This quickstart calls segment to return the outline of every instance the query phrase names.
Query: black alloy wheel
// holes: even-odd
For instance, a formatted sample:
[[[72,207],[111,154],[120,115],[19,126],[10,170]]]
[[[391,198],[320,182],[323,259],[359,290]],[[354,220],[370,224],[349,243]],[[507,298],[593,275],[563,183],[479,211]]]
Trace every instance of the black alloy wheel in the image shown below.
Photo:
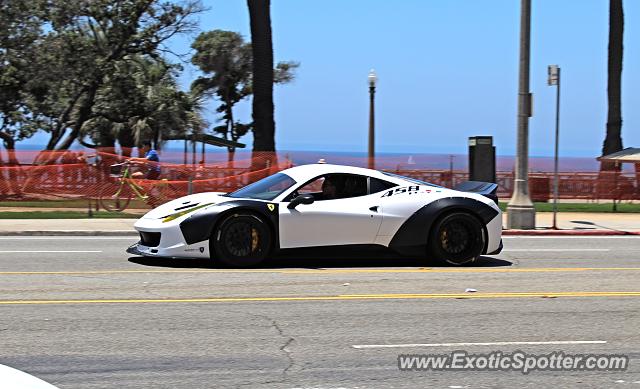
[[[484,230],[482,225],[476,217],[468,213],[462,212],[457,212],[446,215],[437,221],[433,226],[428,247],[430,255],[439,261],[454,265],[461,265],[472,262],[481,255],[485,242]]]
[[[264,260],[271,250],[272,246],[272,234],[270,229],[266,222],[259,217],[255,215],[247,213],[240,213],[227,216],[219,225],[215,230],[210,240],[210,252],[215,254],[212,258],[220,261],[228,266],[239,267],[253,266]]]

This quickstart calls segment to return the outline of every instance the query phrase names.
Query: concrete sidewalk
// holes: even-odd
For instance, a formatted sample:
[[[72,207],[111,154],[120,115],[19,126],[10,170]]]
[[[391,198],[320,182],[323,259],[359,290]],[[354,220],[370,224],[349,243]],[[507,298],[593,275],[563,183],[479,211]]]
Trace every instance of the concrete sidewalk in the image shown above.
[[[628,234],[640,234],[640,214],[636,213],[583,213],[563,212],[557,213],[557,222],[558,230],[551,230],[553,213],[549,212],[540,212],[536,214],[536,230],[504,230],[505,235],[551,235],[555,234],[562,235],[566,234],[575,235],[605,235]],[[506,226],[506,214],[503,214],[503,226]]]
[[[0,219],[0,235],[21,236],[48,235],[91,236],[118,236],[137,235],[136,231],[132,228],[137,219],[88,219]]]
[[[505,235],[541,235],[556,234],[591,235],[640,234],[640,214],[584,213],[558,213],[558,225],[560,231],[550,229],[552,222],[552,213],[538,213],[536,217],[537,223],[537,230],[505,230]],[[63,235],[90,236],[100,235],[123,236],[136,234],[133,225],[137,219],[0,219],[0,235]],[[506,216],[503,222],[506,226]]]

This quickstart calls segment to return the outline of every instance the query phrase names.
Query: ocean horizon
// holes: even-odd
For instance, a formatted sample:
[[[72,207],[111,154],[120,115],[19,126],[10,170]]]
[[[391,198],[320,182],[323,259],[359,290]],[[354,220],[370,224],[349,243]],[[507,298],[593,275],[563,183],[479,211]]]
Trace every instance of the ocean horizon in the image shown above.
[[[376,167],[384,169],[409,170],[449,170],[453,165],[453,170],[460,171],[468,170],[468,154],[427,153],[377,152],[376,157]],[[321,158],[330,163],[366,166],[367,153],[363,151],[298,150],[278,150],[278,155],[282,158],[288,158],[295,164],[302,164],[315,163]],[[599,163],[596,158],[584,157],[560,157],[559,162],[559,170],[563,172],[595,172],[599,170]],[[162,162],[180,164],[184,163],[184,148],[171,145],[158,150]],[[529,171],[534,172],[553,172],[554,157],[543,156],[529,156]],[[23,144],[17,148],[19,162],[25,164],[30,164],[37,153],[43,149],[45,145]],[[223,148],[206,147],[206,164],[227,162],[227,150]],[[516,157],[512,155],[497,155],[496,160],[496,171],[513,171]],[[236,151],[234,161],[239,162],[249,160],[252,154],[250,150],[243,149]],[[88,154],[93,150],[76,146],[71,148],[74,151],[83,151]],[[201,149],[199,144],[196,148],[196,162],[201,161]],[[191,164],[193,156],[189,145],[187,155],[187,163]],[[624,171],[633,171],[633,164],[626,164]],[[1,149],[0,156],[6,160],[6,150]]]

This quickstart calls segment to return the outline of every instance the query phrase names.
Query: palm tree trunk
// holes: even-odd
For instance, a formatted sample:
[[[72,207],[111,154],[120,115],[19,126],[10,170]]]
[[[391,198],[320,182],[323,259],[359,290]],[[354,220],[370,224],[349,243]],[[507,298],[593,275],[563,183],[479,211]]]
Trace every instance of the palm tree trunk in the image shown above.
[[[15,140],[10,135],[0,131],[0,138],[3,142],[8,156],[8,164],[11,166],[18,166],[19,162],[15,154]]]
[[[226,114],[227,123],[226,121],[227,130],[225,134],[225,139],[229,139],[229,135],[232,140],[236,140],[234,136],[234,118],[232,109],[230,104],[227,100],[226,105],[227,109]],[[235,147],[228,147],[228,154],[227,169],[234,169]]]
[[[235,147],[228,147],[228,153],[227,168],[229,169],[233,169],[234,167],[235,149]]]
[[[607,92],[608,102],[608,115],[606,127],[606,137],[603,145],[602,154],[607,155],[622,150],[623,147],[621,135],[622,120],[621,109],[621,78],[622,72],[624,17],[622,0],[610,0],[609,27],[608,66],[608,88]],[[601,165],[601,171],[609,170],[617,170],[615,165],[610,162],[603,162]]]
[[[128,126],[124,126],[117,134],[117,140],[120,146],[122,151],[122,155],[129,158],[132,154],[133,148],[140,145],[136,145],[134,133],[132,129]],[[107,140],[105,138],[105,143]],[[109,134],[105,134],[108,136]]]
[[[275,152],[275,127],[274,114],[273,91],[274,74],[273,69],[274,64],[270,12],[270,0],[247,0],[250,17],[253,63],[253,100],[252,104],[254,125],[253,130],[254,135],[253,152]]]
[[[2,139],[8,156],[8,166],[20,167],[20,163],[16,155],[15,144],[15,140],[9,135],[4,133],[0,133],[0,139]],[[12,169],[8,169],[8,190],[18,196],[22,195],[21,189],[19,185],[19,172],[14,168]],[[0,178],[4,181],[4,177],[1,177]]]

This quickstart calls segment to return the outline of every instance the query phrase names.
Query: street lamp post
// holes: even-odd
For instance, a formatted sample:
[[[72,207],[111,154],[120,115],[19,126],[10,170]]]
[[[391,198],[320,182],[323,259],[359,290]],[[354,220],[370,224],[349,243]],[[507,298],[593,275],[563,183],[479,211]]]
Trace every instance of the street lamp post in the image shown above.
[[[528,180],[528,122],[532,111],[531,96],[529,88],[530,47],[531,7],[531,0],[521,0],[520,56],[519,61],[519,80],[517,130],[517,149],[513,195],[507,207],[507,229],[535,229],[535,209],[529,195]]]
[[[558,167],[559,149],[559,132],[560,98],[560,68],[556,65],[548,65],[548,85],[550,86],[557,85],[556,94],[556,107],[555,130],[555,139],[554,162],[554,175],[553,196],[554,194],[553,203],[553,221],[552,228],[557,230],[557,207],[559,187]]]
[[[374,69],[371,69],[368,75],[369,89],[370,100],[369,119],[368,151],[368,168],[373,169],[375,168],[375,109],[374,111],[375,103],[375,92],[376,88],[377,76]]]

